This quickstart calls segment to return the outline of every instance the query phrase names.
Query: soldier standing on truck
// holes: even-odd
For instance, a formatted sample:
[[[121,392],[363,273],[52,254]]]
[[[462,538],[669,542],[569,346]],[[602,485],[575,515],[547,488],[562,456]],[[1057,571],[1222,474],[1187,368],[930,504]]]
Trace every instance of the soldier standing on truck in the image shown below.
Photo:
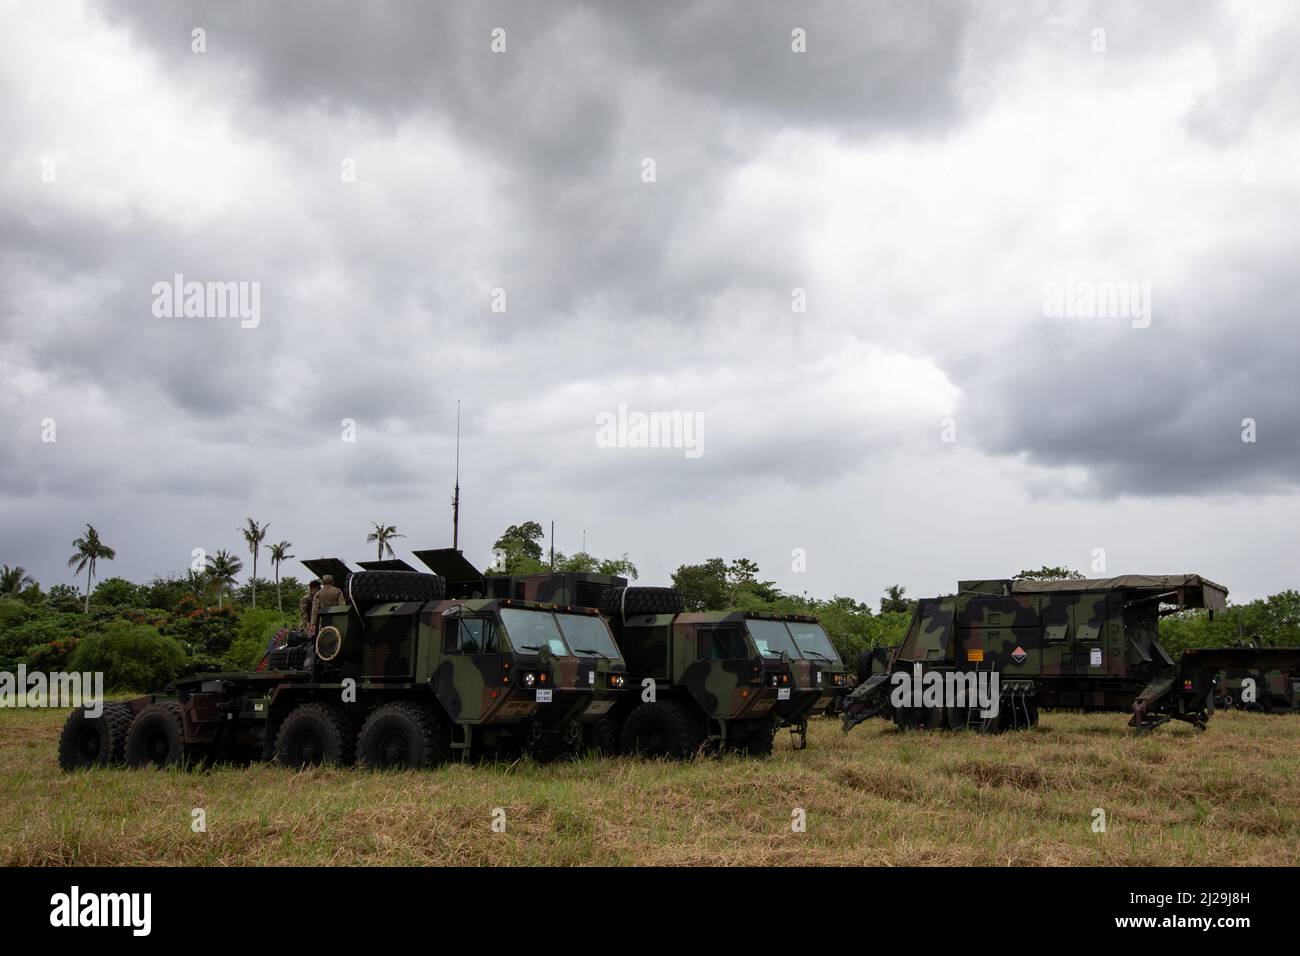
[[[310,582],[308,590],[299,601],[299,630],[309,631],[314,621],[313,610],[313,601],[315,596],[321,588],[321,580],[315,579]]]
[[[347,603],[342,590],[335,586],[333,576],[328,574],[321,577],[321,588],[316,593],[313,599],[311,613],[311,625],[314,633],[321,609]]]

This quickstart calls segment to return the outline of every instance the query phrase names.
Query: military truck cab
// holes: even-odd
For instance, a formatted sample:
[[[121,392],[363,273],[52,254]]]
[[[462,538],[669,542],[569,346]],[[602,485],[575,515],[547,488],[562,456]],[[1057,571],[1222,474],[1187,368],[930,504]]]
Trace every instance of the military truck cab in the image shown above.
[[[614,590],[603,608],[627,663],[630,692],[612,707],[604,736],[618,740],[619,751],[684,759],[705,746],[761,755],[770,754],[775,732],[785,719],[778,707],[788,706],[792,715],[814,705],[818,695],[810,689],[816,679],[782,620],[739,611],[683,613],[680,595],[670,588],[634,588]],[[803,668],[805,687],[796,683],[796,662]]]
[[[504,599],[450,599],[422,604],[400,603],[374,606],[363,615],[350,608],[334,609],[322,618],[322,635],[328,628],[338,633],[338,650],[329,647],[319,669],[356,674],[364,693],[383,693],[392,687],[429,693],[447,724],[449,749],[467,754],[515,744],[546,755],[577,751],[585,723],[603,716],[626,684],[625,667],[605,621],[591,608]]]
[[[804,615],[774,615],[746,612],[746,625],[754,642],[765,657],[784,653],[789,661],[791,676],[791,692],[787,700],[778,700],[774,710],[781,726],[790,728],[795,749],[806,748],[808,719],[812,714],[824,712],[849,690],[846,669],[834,646],[816,618]]]

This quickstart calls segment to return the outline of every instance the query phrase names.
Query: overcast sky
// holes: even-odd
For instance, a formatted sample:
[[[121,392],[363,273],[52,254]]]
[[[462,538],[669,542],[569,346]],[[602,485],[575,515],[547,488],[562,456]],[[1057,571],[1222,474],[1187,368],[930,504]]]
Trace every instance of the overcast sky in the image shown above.
[[[246,550],[237,530],[251,515],[300,556],[374,557],[364,540],[372,520],[398,525],[408,549],[450,546],[456,400],[462,400],[462,548],[481,565],[506,524],[555,520],[557,549],[632,556],[646,583],[662,583],[679,564],[745,555],[786,590],[871,600],[895,581],[917,596],[952,591],[958,578],[1007,576],[1048,562],[1093,572],[1094,549],[1105,549],[1105,573],[1202,572],[1243,601],[1298,585],[1300,272],[1300,8],[1294,4],[886,3],[568,3],[42,3],[4,2],[0,38],[0,562],[25,566],[45,587],[72,579],[64,564],[87,521],[118,551],[99,576],[183,573],[195,548]],[[258,283],[256,327],[235,317],[158,317],[156,283]],[[627,411],[685,413],[699,429],[697,448],[602,447],[597,421]],[[1107,282],[1134,291],[1123,313],[1062,317],[1048,301]]]

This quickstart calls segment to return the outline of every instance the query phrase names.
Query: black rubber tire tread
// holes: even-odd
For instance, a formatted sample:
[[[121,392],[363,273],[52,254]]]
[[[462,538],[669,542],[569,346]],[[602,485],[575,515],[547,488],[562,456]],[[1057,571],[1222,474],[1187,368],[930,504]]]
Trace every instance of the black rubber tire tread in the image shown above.
[[[354,725],[339,705],[306,702],[295,708],[283,719],[276,736],[274,762],[282,766],[299,769],[320,764],[346,766],[353,762],[357,738]],[[315,731],[321,745],[320,760],[303,760],[298,737],[305,731]]]
[[[611,756],[619,754],[621,749],[620,742],[621,728],[616,718],[609,714],[589,723],[585,727],[585,738],[588,748],[601,755]]]
[[[611,589],[603,597],[601,611],[604,615],[614,617],[624,614],[628,617],[650,615],[683,613],[684,607],[682,595],[677,589],[669,587],[628,587]]]
[[[444,763],[449,757],[449,749],[443,728],[439,720],[428,708],[413,701],[398,701],[378,706],[369,714],[358,735],[357,748],[357,762],[368,769],[381,771],[390,770],[425,769]],[[407,754],[398,762],[385,762],[381,749],[385,739],[395,729],[407,735]]]
[[[405,601],[430,601],[443,599],[446,595],[446,580],[439,575],[413,571],[391,570],[359,571],[352,574],[342,591],[358,604],[368,604]]]
[[[687,709],[673,700],[640,704],[626,719],[620,735],[620,745],[623,753],[686,759],[695,754],[703,743],[702,731]],[[646,748],[646,738],[657,727],[662,739],[662,749],[657,752]]]
[[[755,726],[747,729],[735,748],[738,753],[747,756],[759,758],[766,758],[772,756],[777,729],[771,722],[754,721]]]
[[[86,717],[84,708],[78,708],[71,713],[65,722],[59,741],[59,762],[62,769],[69,772],[89,767],[120,765],[125,761],[125,744],[132,717],[130,708],[125,704],[111,703],[104,705],[102,714],[97,718]],[[97,734],[98,741],[94,757],[88,757],[80,746],[80,740],[92,730]]]
[[[924,726],[923,713],[922,708],[912,707],[902,707],[894,710],[893,715],[895,725],[901,730],[911,730],[918,729]]]
[[[151,766],[158,767],[183,766],[189,761],[189,755],[184,738],[184,729],[180,702],[173,700],[163,700],[147,705],[133,717],[125,742],[125,757],[127,765],[134,768]],[[163,731],[168,745],[167,753],[161,757],[151,751],[149,746],[151,735],[156,731]]]

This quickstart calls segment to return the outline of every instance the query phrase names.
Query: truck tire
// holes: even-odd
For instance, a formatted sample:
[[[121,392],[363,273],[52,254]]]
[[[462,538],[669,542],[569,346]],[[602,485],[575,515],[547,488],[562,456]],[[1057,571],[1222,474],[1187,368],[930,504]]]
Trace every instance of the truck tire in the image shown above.
[[[366,768],[374,770],[392,770],[425,769],[445,762],[449,755],[446,737],[440,722],[428,708],[411,701],[400,701],[379,706],[372,711],[363,725],[358,738],[357,759]]]
[[[601,611],[604,615],[612,617],[621,615],[634,616],[665,614],[681,614],[684,609],[683,598],[677,589],[666,587],[629,587],[612,589],[603,596]]]
[[[66,720],[60,737],[59,750],[59,762],[62,769],[68,772],[88,767],[116,765],[124,762],[126,737],[131,723],[131,710],[126,704],[104,704],[102,715],[96,718],[88,717],[82,708],[73,711]]]
[[[607,715],[585,725],[585,741],[588,747],[599,754],[608,756],[617,755],[620,751],[620,733],[621,729],[615,717]]]
[[[286,716],[276,737],[274,762],[282,766],[298,769],[324,764],[331,765],[349,765],[353,760],[356,741],[355,729],[340,706],[316,703],[306,703],[298,706]]]
[[[640,704],[626,719],[620,737],[622,753],[654,757],[667,757],[675,759],[686,759],[695,753],[703,743],[703,735],[697,723],[684,706],[672,701]]]
[[[743,736],[737,742],[735,748],[738,753],[747,756],[763,758],[772,756],[777,728],[770,722],[753,721],[753,726],[746,728]]]
[[[446,595],[445,581],[440,575],[411,571],[386,570],[354,572],[349,578],[345,592],[356,604],[369,604],[389,602],[424,601],[442,600]]]
[[[893,719],[896,726],[899,730],[909,730],[918,729],[924,726],[924,713],[922,708],[916,707],[901,707],[894,710]]]
[[[184,765],[190,757],[184,737],[183,719],[179,702],[174,700],[166,700],[149,704],[136,714],[130,725],[125,744],[125,756],[127,765],[134,768],[150,766],[161,768]]]

